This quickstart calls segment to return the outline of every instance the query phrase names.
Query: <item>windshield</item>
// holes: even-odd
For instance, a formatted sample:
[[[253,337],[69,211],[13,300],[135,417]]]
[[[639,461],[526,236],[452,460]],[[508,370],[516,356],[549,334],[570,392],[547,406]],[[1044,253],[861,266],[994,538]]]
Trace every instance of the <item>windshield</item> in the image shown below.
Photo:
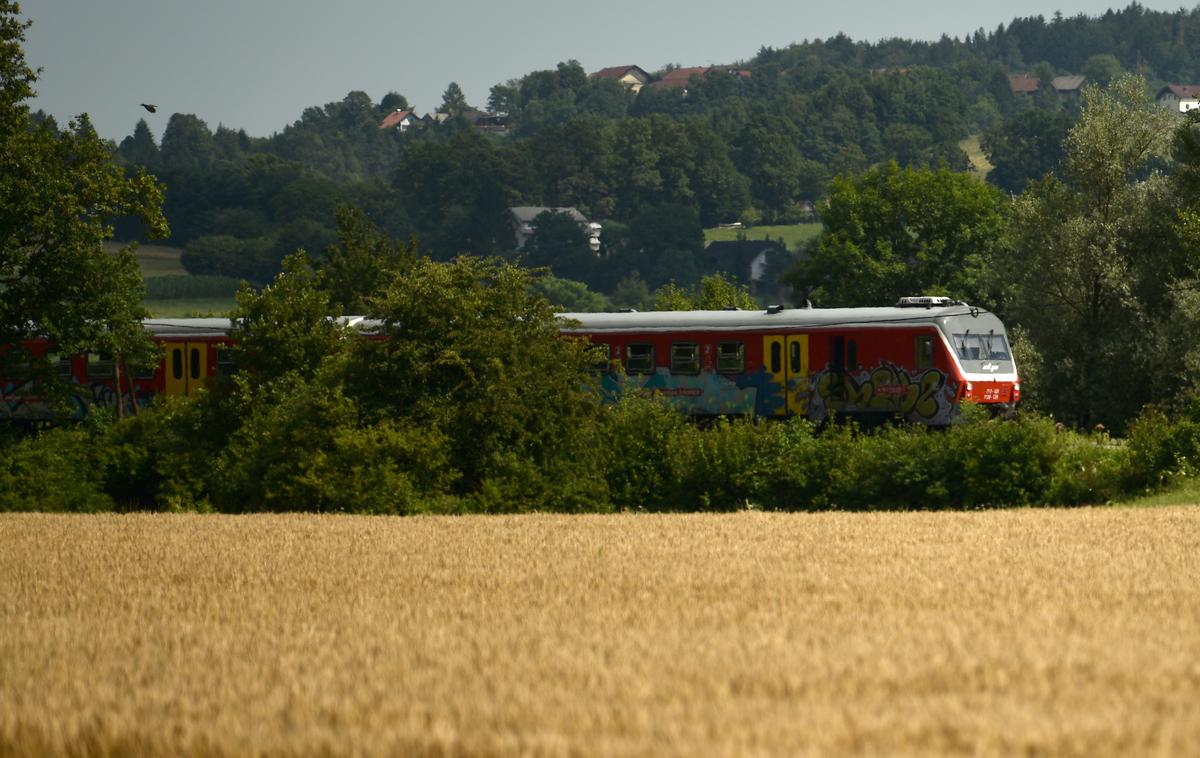
[[[967,333],[953,333],[952,344],[960,360],[982,361],[980,360],[1007,361],[1012,360],[1006,338],[1003,334],[988,333],[976,334]]]

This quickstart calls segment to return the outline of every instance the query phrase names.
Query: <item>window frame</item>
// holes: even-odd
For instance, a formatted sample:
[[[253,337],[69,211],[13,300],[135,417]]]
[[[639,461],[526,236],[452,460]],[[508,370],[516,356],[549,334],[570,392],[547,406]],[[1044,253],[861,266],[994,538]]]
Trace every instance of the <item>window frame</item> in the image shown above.
[[[917,335],[914,342],[915,354],[914,366],[918,369],[932,369],[934,363],[935,345],[933,335]]]
[[[655,347],[653,343],[645,342],[632,342],[626,344],[624,349],[626,372],[630,374],[648,375],[654,373],[656,368],[655,357]],[[645,349],[645,354],[636,356],[633,353],[635,348]]]
[[[115,362],[112,353],[104,352],[95,353],[89,352],[87,355],[87,363],[86,374],[88,381],[97,380],[110,380],[115,378]]]
[[[679,341],[670,343],[670,372],[674,375],[699,375],[701,371],[700,343],[692,341]],[[677,351],[690,351],[690,357],[685,361],[681,360]]]
[[[718,341],[716,347],[716,370],[718,374],[740,374],[745,372],[745,343],[742,341]],[[735,347],[736,356],[736,368],[731,368],[731,364],[727,364],[729,356],[723,354],[722,349],[730,346]]]

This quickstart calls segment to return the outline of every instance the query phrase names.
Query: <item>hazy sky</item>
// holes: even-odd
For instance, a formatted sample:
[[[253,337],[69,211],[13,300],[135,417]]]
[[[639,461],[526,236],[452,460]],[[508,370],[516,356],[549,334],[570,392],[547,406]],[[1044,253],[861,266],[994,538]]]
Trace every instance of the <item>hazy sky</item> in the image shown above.
[[[88,112],[101,135],[119,140],[144,116],[158,137],[173,112],[194,113],[215,129],[218,123],[264,137],[297,120],[305,107],[341,100],[350,90],[364,90],[376,103],[389,91],[400,91],[419,112],[434,111],[448,82],[458,81],[471,104],[484,107],[491,85],[575,58],[590,72],[606,66],[636,64],[650,71],[669,63],[705,65],[751,58],[763,45],[776,47],[844,32],[854,39],[962,37],[980,28],[990,30],[1019,16],[1102,14],[1111,4],[1096,0],[1047,1],[926,0],[923,4],[888,0],[725,0],[657,0],[624,4],[562,0],[512,0],[501,2],[442,0],[22,0],[22,15],[34,22],[24,47],[29,64],[43,69],[33,109],[42,108],[64,123],[74,114]],[[1158,10],[1178,10],[1179,1],[1143,0],[1143,6]],[[156,116],[142,111],[140,101],[159,105]]]

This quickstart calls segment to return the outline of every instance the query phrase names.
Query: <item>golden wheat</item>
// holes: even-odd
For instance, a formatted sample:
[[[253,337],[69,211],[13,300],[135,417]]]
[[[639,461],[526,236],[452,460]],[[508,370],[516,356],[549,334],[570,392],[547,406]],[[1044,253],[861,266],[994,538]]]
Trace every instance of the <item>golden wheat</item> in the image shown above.
[[[281,516],[0,516],[0,754],[790,755],[812,753],[926,754],[931,753],[1176,754],[1200,751],[1200,509],[1174,508],[964,513],[412,518]]]

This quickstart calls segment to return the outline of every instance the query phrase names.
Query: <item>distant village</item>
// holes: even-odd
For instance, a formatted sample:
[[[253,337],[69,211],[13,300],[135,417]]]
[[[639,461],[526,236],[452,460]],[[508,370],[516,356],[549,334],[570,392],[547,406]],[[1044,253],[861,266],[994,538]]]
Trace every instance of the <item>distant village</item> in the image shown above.
[[[693,77],[702,78],[715,71],[722,71],[748,80],[751,76],[751,71],[733,66],[674,67],[655,78],[637,64],[605,68],[590,74],[588,78],[614,80],[636,95],[643,89],[669,89],[680,90],[685,96]],[[414,109],[398,109],[386,116],[379,125],[381,129],[396,129],[404,133],[410,129],[439,125],[453,118],[462,118],[478,130],[484,132],[502,133],[507,132],[509,124],[508,114],[488,112],[468,107],[454,113],[439,111],[417,116]]]

